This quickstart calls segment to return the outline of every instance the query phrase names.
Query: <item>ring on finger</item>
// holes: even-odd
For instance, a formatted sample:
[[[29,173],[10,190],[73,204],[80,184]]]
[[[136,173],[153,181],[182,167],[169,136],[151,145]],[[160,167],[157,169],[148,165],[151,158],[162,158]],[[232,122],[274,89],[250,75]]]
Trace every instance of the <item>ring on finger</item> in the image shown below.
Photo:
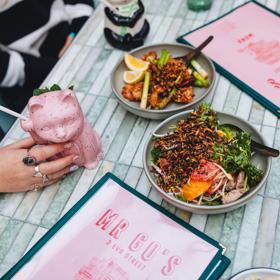
[[[49,180],[48,176],[47,175],[43,175],[42,180],[43,180],[43,184],[47,183]]]
[[[33,184],[32,191],[37,192],[40,188],[40,186],[36,184],[34,186]]]
[[[27,149],[27,155],[23,157],[22,161],[25,165],[30,166],[36,166],[34,165],[38,164],[38,162],[36,158],[30,154],[30,149]]]
[[[35,167],[35,171],[33,177],[39,177],[43,178],[45,176],[41,173],[39,165],[36,165]]]

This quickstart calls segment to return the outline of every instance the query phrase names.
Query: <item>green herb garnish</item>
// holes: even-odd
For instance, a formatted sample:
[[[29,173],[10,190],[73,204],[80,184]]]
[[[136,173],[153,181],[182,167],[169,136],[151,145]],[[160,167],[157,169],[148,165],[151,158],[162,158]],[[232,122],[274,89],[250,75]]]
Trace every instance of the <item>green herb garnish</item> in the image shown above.
[[[195,78],[195,85],[199,87],[203,87],[207,88],[209,85],[209,84],[208,80],[204,79],[198,72],[195,71],[194,70],[193,75]]]
[[[61,90],[60,86],[56,84],[54,84],[49,88],[47,87],[43,88],[39,89],[41,88],[35,89],[33,91],[33,96],[38,96],[44,93],[52,91],[56,91]]]
[[[248,133],[240,132],[236,134],[235,139],[228,144],[223,145],[215,144],[214,149],[213,159],[219,161],[226,171],[230,173],[239,171],[243,169],[248,177],[248,183],[251,187],[257,185],[263,177],[263,172],[255,166],[251,164],[251,137]]]
[[[163,49],[162,48],[160,57],[158,61],[158,65],[160,68],[166,64],[170,56],[170,53],[167,51],[169,50]]]
[[[210,104],[206,103],[202,103],[198,108],[196,111],[197,117],[199,121],[206,122],[212,127],[217,127],[218,123],[217,115],[215,111],[211,108]]]
[[[231,128],[224,126],[219,126],[218,129],[222,131],[224,133],[228,140],[232,140],[233,139],[235,134]]]
[[[262,179],[264,175],[263,171],[259,169],[255,166],[251,164],[250,164],[246,166],[244,170],[248,177],[248,185],[250,186],[254,186],[258,184]]]
[[[162,151],[160,149],[156,148],[155,148],[151,150],[151,154],[153,163],[156,163],[160,158],[162,154]]]
[[[61,90],[60,86],[56,84],[54,84],[50,87],[50,91],[57,91]]]
[[[174,196],[179,200],[184,201],[182,202],[187,202],[187,201],[182,194],[178,194]]]
[[[220,199],[217,199],[212,201],[208,201],[204,200],[203,202],[203,205],[214,206],[221,205],[222,203]]]

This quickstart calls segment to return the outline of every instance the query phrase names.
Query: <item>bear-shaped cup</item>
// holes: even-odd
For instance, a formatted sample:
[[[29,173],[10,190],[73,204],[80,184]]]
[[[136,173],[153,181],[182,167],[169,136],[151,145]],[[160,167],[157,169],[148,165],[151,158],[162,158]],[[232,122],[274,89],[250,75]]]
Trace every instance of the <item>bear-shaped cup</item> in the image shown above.
[[[66,150],[58,156],[61,157],[70,154],[75,154],[79,156],[77,166],[84,166],[89,169],[94,169],[102,157],[101,140],[99,136],[86,119],[82,111],[79,103],[73,91],[69,89],[53,91],[44,93],[38,96],[31,97],[28,103],[28,108],[29,114],[26,120],[21,120],[21,126],[23,130],[30,133],[36,144],[41,144],[62,143],[69,142],[73,144],[72,147]]]

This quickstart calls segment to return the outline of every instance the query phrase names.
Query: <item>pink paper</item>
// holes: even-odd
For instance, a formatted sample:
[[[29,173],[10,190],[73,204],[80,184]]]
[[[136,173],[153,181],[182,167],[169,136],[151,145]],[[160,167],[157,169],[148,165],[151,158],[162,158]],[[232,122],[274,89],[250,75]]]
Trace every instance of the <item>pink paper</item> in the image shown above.
[[[218,249],[178,224],[118,185],[110,178],[105,184],[61,229],[12,279],[26,279],[31,280],[68,279],[83,280],[88,279],[101,280],[159,280],[163,279],[190,280],[197,280],[216,254]]]
[[[228,15],[184,37],[185,40],[196,46],[204,40],[210,35],[214,35],[214,40],[205,48],[204,52],[217,63],[238,78],[246,83],[252,88],[276,105],[280,108],[280,18],[254,3],[249,3],[234,11]]]

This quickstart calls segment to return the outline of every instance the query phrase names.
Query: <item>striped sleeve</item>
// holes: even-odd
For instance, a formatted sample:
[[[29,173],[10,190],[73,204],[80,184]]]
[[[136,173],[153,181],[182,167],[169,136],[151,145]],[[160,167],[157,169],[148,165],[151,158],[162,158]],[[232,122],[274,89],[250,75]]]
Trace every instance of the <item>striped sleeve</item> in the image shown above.
[[[1,128],[0,126],[0,142],[2,140],[5,135],[2,129]]]
[[[94,6],[94,0],[63,0],[66,5],[73,5],[82,4],[87,5],[93,8],[94,8],[95,4]]]
[[[21,53],[14,51],[7,51],[0,50],[0,86],[8,88],[16,86],[21,86],[25,85],[31,86],[40,84],[47,75],[51,70],[56,63],[58,59],[50,57],[37,57],[30,55]]]
[[[22,54],[25,66],[24,68],[25,78],[25,86],[32,87],[30,88],[35,88],[40,85],[52,69],[56,63],[58,59],[51,57],[37,57],[30,55],[26,54]]]
[[[94,0],[64,0],[65,5],[65,9],[68,15],[68,16],[71,20],[70,31],[75,33],[76,35],[87,20],[89,16],[93,13],[94,4]]]
[[[0,66],[1,64],[0,71],[0,85],[2,85],[2,81],[3,81],[7,71],[9,62],[9,54],[7,52],[3,51],[0,48]]]
[[[17,85],[21,85],[20,86],[24,84],[25,77],[25,73],[24,68],[25,67],[23,57],[18,52],[14,51],[6,51],[0,50],[0,62],[1,66],[0,71],[0,86],[3,87],[12,87]]]

